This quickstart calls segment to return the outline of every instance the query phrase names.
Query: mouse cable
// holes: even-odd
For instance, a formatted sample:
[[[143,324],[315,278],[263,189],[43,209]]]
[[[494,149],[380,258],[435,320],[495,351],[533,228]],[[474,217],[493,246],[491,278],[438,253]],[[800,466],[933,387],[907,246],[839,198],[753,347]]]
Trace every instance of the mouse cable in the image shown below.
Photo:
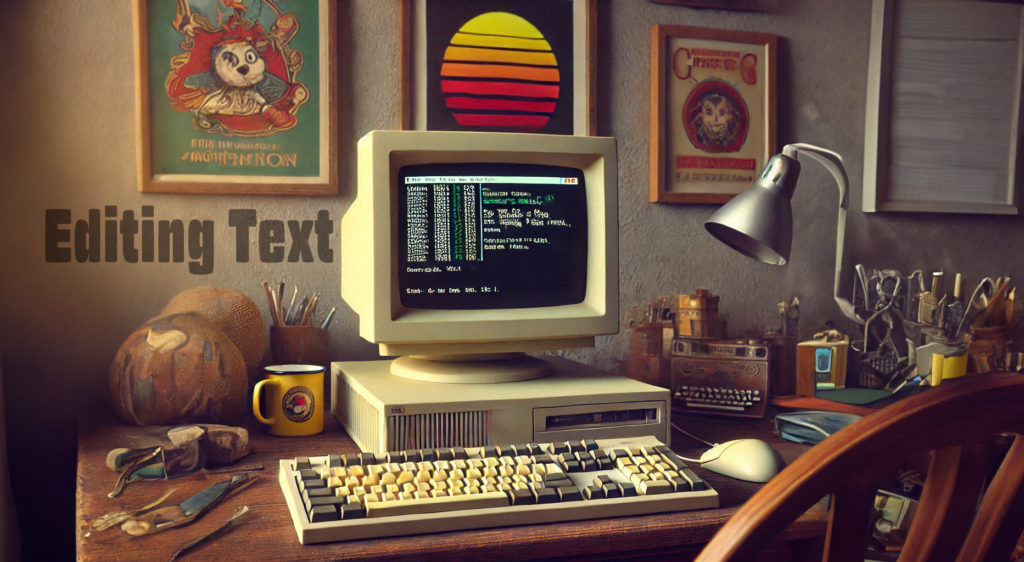
[[[669,422],[672,428],[695,440],[705,444],[711,447],[715,447],[716,445],[709,442],[688,432],[677,425],[673,422]],[[691,462],[699,464],[702,462],[697,459],[693,459],[679,456],[681,459],[687,462]]]

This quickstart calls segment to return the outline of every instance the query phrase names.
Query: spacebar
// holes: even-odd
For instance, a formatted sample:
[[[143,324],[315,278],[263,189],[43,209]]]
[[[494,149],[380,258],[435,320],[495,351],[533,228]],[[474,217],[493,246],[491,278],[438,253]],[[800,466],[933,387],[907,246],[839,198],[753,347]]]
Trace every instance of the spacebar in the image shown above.
[[[699,408],[716,409],[732,411],[743,411],[746,409],[741,406],[734,406],[718,405],[699,403],[690,402],[686,402],[686,406],[689,408]]]
[[[497,491],[477,494],[471,494],[456,496],[380,502],[372,502],[367,504],[366,513],[367,518],[407,515],[508,506],[509,502],[509,496],[503,492]]]

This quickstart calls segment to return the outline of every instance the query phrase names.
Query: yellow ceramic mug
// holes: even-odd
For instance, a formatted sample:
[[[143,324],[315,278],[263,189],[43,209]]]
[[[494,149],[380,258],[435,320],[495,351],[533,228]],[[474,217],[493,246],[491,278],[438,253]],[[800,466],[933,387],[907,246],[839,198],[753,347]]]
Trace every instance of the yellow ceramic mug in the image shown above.
[[[265,367],[265,379],[256,384],[253,394],[253,413],[260,422],[269,426],[268,433],[280,436],[306,436],[319,434],[323,431],[324,385],[324,367],[311,365],[278,365]],[[267,398],[266,402],[269,418],[265,418],[260,411],[260,393],[266,387]]]

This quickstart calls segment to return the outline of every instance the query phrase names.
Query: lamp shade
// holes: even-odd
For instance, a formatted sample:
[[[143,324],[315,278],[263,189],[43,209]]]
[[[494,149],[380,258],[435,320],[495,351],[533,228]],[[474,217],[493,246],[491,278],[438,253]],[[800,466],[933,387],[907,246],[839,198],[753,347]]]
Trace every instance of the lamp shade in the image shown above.
[[[791,199],[799,176],[800,166],[796,159],[781,154],[772,157],[755,183],[724,205],[705,222],[705,227],[709,233],[733,249],[747,256],[769,264],[784,265],[789,259],[792,237],[792,218]]]

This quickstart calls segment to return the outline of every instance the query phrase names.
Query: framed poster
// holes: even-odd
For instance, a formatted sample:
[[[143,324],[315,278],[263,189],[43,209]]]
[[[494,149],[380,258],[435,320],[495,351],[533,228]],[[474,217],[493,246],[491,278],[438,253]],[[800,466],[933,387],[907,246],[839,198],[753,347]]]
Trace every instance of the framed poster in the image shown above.
[[[485,131],[588,135],[595,134],[596,108],[594,100],[596,85],[596,1],[590,0],[400,0],[400,129],[411,130]]]
[[[205,193],[327,194],[337,193],[337,176],[335,152],[334,43],[334,3],[328,0],[285,2],[278,0],[134,0],[138,179],[140,192]]]
[[[650,201],[664,203],[724,203],[751,185],[775,150],[775,115],[776,36],[772,34],[739,32],[691,27],[656,25],[652,27],[651,104],[651,160]]]

